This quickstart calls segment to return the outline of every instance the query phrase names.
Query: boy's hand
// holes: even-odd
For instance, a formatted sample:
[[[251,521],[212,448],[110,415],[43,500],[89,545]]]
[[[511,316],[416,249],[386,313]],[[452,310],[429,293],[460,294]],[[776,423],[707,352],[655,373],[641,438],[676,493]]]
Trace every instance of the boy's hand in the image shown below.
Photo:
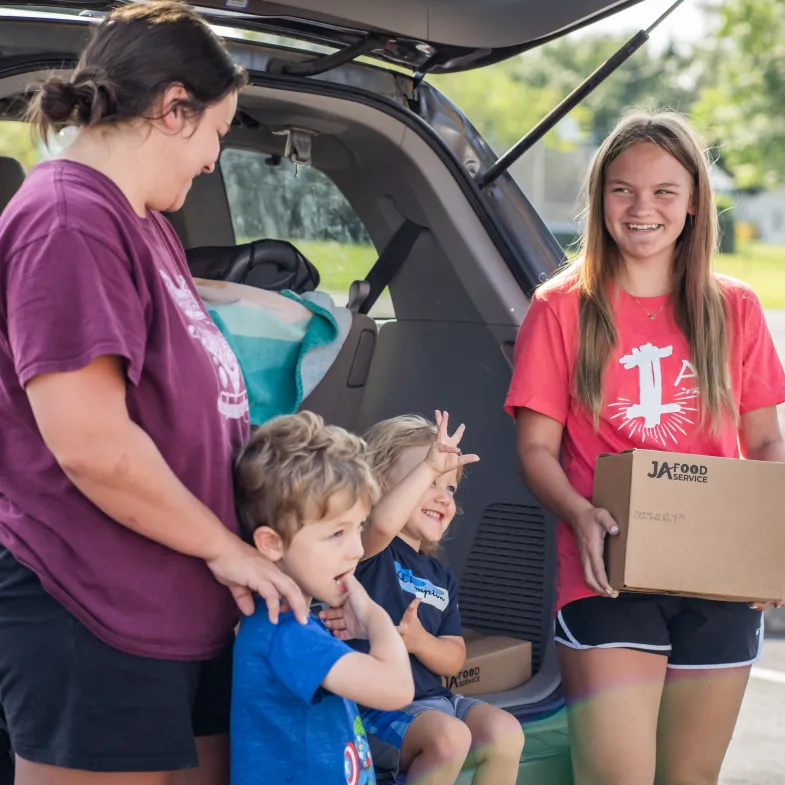
[[[431,446],[424,460],[427,465],[440,475],[454,470],[459,466],[479,461],[479,457],[474,454],[462,455],[458,446],[465,431],[465,426],[461,424],[451,438],[448,433],[448,424],[449,416],[447,411],[443,412],[436,410],[435,415],[437,426],[437,439]]]
[[[407,650],[410,654],[416,654],[420,648],[427,634],[418,617],[418,610],[421,603],[421,598],[415,598],[408,607],[403,616],[397,628],[406,646]]]
[[[367,627],[369,615],[377,610],[381,610],[377,604],[373,602],[362,585],[357,580],[353,574],[344,579],[347,590],[347,597],[341,606],[328,609],[319,613],[319,617],[336,638],[344,641],[359,638],[367,639],[369,635]]]

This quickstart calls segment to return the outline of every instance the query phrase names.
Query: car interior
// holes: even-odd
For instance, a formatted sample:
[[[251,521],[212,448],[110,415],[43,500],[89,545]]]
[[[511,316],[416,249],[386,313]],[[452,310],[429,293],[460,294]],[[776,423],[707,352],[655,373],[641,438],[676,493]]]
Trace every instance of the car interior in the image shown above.
[[[241,118],[252,118],[231,131],[225,148],[242,147],[275,157],[283,154],[284,141],[274,130],[296,123],[312,132],[312,165],[328,176],[350,203],[381,256],[407,222],[424,229],[395,261],[396,273],[388,283],[393,311],[377,321],[364,313],[362,287],[333,293],[337,302],[351,307],[354,327],[334,367],[303,406],[322,414],[329,421],[360,432],[380,419],[410,411],[428,414],[440,406],[468,425],[466,444],[482,456],[482,462],[471,469],[458,497],[464,514],[455,521],[444,544],[446,556],[459,577],[461,610],[465,626],[475,631],[531,641],[534,672],[541,675],[511,693],[489,696],[492,701],[509,707],[541,702],[552,692],[554,674],[547,668],[551,630],[553,543],[545,513],[520,482],[515,454],[513,424],[501,408],[510,376],[510,363],[501,347],[514,341],[517,328],[500,293],[522,295],[449,174],[417,136],[379,113],[345,101],[252,88],[243,97]],[[187,250],[209,243],[232,246],[231,215],[221,216],[226,190],[220,166],[214,175],[199,180],[175,224]],[[208,204],[212,223],[207,236],[205,208]],[[319,257],[309,259],[323,273]]]
[[[22,184],[26,176],[25,171],[21,163],[12,157],[4,156],[0,156],[0,214],[4,210],[10,200]]]

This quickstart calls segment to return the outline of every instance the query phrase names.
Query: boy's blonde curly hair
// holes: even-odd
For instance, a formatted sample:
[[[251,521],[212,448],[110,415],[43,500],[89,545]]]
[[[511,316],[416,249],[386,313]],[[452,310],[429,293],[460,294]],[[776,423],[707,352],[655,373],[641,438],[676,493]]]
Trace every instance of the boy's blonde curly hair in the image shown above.
[[[249,539],[258,527],[268,526],[278,533],[287,545],[307,520],[325,518],[338,494],[345,494],[346,510],[360,500],[370,508],[378,501],[379,488],[367,460],[367,449],[363,439],[337,426],[326,425],[321,417],[311,412],[305,412],[273,418],[255,431],[236,459],[234,472],[237,510],[243,532]]]

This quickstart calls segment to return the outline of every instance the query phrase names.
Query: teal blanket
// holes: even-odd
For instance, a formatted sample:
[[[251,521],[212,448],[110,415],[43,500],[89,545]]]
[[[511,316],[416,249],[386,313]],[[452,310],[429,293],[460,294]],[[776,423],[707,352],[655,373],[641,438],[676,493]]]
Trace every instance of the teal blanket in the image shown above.
[[[289,322],[274,311],[239,302],[216,302],[205,300],[205,306],[237,357],[248,391],[251,423],[258,426],[274,416],[296,412],[302,402],[324,377],[340,351],[351,326],[351,314],[347,309],[337,307],[328,295],[318,292],[301,295],[288,291],[280,294],[303,307],[294,312],[304,316]]]

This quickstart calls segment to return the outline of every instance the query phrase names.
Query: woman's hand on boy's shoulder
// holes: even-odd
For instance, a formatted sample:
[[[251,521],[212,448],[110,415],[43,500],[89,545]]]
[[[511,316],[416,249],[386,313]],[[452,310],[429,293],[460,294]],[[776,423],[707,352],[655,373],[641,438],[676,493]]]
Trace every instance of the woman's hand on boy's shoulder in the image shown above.
[[[278,621],[281,598],[286,601],[300,623],[307,623],[309,612],[302,592],[293,580],[282,572],[277,565],[266,558],[257,550],[233,535],[229,535],[224,541],[225,545],[217,556],[205,562],[218,582],[229,588],[241,612],[245,615],[252,615],[255,610],[254,594],[258,594],[267,604],[270,621],[274,624]]]
[[[465,432],[465,425],[461,424],[451,437],[448,431],[449,415],[447,411],[436,410],[435,417],[437,428],[437,438],[431,446],[424,460],[427,465],[440,475],[454,470],[460,466],[479,461],[479,456],[475,454],[463,455],[459,447],[460,442]]]

